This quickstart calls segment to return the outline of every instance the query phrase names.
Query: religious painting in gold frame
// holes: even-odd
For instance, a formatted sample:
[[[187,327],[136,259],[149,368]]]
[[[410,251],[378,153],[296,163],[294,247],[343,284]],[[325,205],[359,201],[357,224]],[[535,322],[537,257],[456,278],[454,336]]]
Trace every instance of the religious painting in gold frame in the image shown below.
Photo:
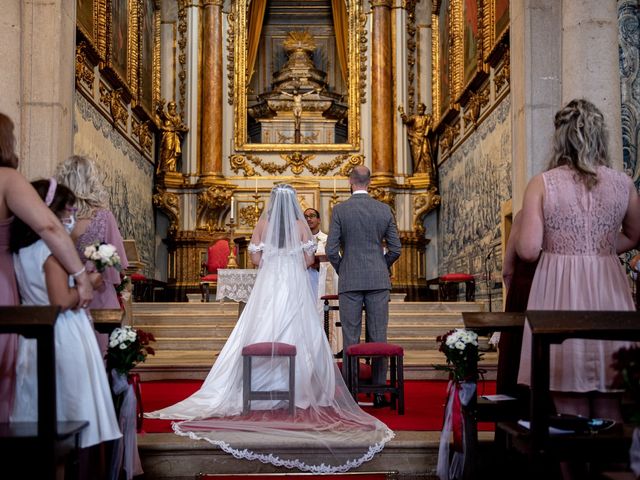
[[[432,82],[433,116],[436,127],[447,120],[457,112],[459,108],[455,101],[462,89],[462,41],[461,4],[460,0],[434,0],[432,14]]]
[[[114,83],[116,88],[122,87],[127,97],[135,97],[137,93],[138,69],[138,47],[137,43],[138,33],[138,0],[108,0],[107,17],[106,65],[103,73]]]
[[[79,32],[86,42],[103,61],[105,57],[106,43],[105,41],[106,37],[106,0],[77,0],[76,9],[76,25]]]
[[[484,30],[484,43],[485,61],[493,64],[499,60],[506,39],[509,32],[510,19],[509,4],[509,0],[484,0],[483,10],[483,14],[486,20],[486,27]]]
[[[461,68],[462,88],[459,92],[459,100],[462,101],[469,91],[477,86],[479,82],[486,78],[488,71],[484,63],[483,50],[483,41],[482,0],[462,0],[462,13],[459,19],[461,23],[460,29],[462,33],[461,37],[462,41],[462,63],[455,68]]]
[[[139,28],[139,36],[138,61],[139,69],[138,104],[150,119],[155,119],[154,110],[160,99],[160,6],[158,0],[139,0],[139,10],[138,14]]]
[[[248,31],[247,27],[249,0],[235,0],[232,7],[234,46],[233,104],[234,108],[234,149],[239,152],[294,152],[327,151],[347,152],[360,150],[360,109],[361,39],[365,34],[361,20],[363,14],[362,0],[346,0],[348,23],[347,53],[348,61],[348,74],[347,85],[348,97],[347,101],[348,115],[347,139],[346,143],[249,143],[248,120],[247,84],[249,77],[247,70],[247,39]]]

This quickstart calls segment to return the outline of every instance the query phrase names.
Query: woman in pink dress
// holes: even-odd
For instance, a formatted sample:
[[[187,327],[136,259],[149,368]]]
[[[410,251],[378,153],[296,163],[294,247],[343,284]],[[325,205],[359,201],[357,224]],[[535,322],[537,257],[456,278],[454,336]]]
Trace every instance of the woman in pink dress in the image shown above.
[[[18,158],[15,152],[14,126],[10,118],[0,112],[0,305],[19,305],[19,301],[12,258],[9,248],[9,232],[14,216],[18,217],[33,229],[43,239],[54,255],[75,279],[79,295],[77,307],[87,307],[92,297],[93,287],[67,233],[58,219],[47,207],[33,188],[17,170]],[[17,349],[17,335],[0,335],[0,422],[7,422],[12,409],[15,392],[15,365]]]
[[[624,173],[611,169],[607,147],[607,134],[602,113],[590,102],[582,99],[571,101],[555,115],[554,154],[548,170],[532,178],[525,192],[521,226],[516,245],[518,255],[529,262],[539,258],[527,306],[531,310],[635,310],[629,284],[617,254],[636,245],[640,236],[640,201],[632,180]],[[611,368],[612,353],[629,343],[623,342],[572,339],[551,348],[550,389],[558,413],[621,419],[617,394],[610,389],[614,374]],[[527,324],[524,334],[518,382],[530,385],[531,334]]]
[[[92,161],[82,156],[72,156],[57,166],[56,175],[58,182],[70,188],[77,197],[76,205],[78,209],[77,216],[77,221],[71,235],[81,258],[84,258],[84,249],[88,246],[97,242],[103,242],[114,245],[121,260],[121,267],[123,271],[128,265],[123,242],[116,220],[108,207],[108,194],[101,182],[97,169]],[[107,309],[120,308],[116,287],[121,283],[120,271],[112,267],[108,267],[103,274],[104,286],[95,291],[93,300],[89,306],[93,309]],[[86,267],[90,270],[93,266],[93,262],[87,260]]]

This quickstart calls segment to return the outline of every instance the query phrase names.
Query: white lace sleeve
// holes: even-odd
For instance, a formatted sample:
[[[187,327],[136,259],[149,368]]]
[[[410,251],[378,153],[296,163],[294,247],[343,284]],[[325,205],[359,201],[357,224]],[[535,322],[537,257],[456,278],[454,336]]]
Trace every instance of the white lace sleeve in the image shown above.
[[[317,246],[317,245],[313,239],[311,239],[306,242],[302,244],[302,248],[306,254],[311,255],[312,255],[316,252]]]
[[[249,244],[248,249],[249,253],[253,254],[254,253],[262,252],[264,249],[264,244],[262,241],[261,243],[257,245],[252,243]]]

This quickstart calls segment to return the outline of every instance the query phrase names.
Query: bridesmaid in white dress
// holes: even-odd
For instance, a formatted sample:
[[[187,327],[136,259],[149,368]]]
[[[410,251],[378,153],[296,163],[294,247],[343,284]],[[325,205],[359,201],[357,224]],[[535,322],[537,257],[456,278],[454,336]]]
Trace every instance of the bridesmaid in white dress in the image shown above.
[[[385,424],[361,410],[351,396],[334,361],[331,349],[321,324],[306,267],[314,261],[315,243],[297,200],[296,192],[290,185],[280,184],[273,188],[269,204],[256,226],[249,247],[252,260],[259,268],[255,284],[245,308],[200,390],[180,403],[144,415],[151,418],[190,420],[173,425],[177,434],[208,441],[239,458],[245,458],[318,473],[346,471],[371,459],[394,434]],[[252,402],[250,414],[242,415],[242,347],[258,342],[279,342],[295,345],[297,352],[295,362],[295,416],[289,417],[286,400],[267,400]],[[253,358],[252,379],[253,390],[288,390],[288,364],[280,356]],[[304,453],[293,446],[305,445],[325,454],[321,464],[314,463],[314,459],[303,458]]]
[[[62,309],[55,326],[57,417],[58,421],[89,421],[89,426],[81,432],[80,447],[84,448],[121,437],[117,421],[104,365],[90,320],[84,309],[70,310],[78,302],[78,294],[73,281],[37,234],[17,218],[12,225],[11,238],[11,249],[14,253],[14,264],[18,286],[23,305],[60,305]],[[35,340],[20,337],[18,349],[16,400],[10,421],[33,421],[37,419],[37,357]],[[70,190],[51,179],[33,182],[34,187],[50,208],[64,222],[66,229],[72,229],[74,221],[73,208],[75,197]],[[94,284],[99,284],[100,278],[98,274],[93,274]]]

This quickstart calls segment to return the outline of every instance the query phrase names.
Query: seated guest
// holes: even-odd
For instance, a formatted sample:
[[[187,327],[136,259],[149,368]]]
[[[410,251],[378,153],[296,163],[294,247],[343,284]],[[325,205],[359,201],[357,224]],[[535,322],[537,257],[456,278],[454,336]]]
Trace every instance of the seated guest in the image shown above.
[[[76,245],[79,255],[84,259],[84,250],[87,246],[100,242],[111,244],[115,247],[120,258],[122,270],[126,269],[128,265],[122,237],[115,219],[108,207],[108,194],[101,182],[97,169],[92,161],[82,156],[73,156],[58,165],[56,172],[57,181],[71,189],[77,197],[77,219],[71,232],[71,236]],[[116,268],[108,267],[103,273],[104,285],[95,292],[94,298],[90,305],[91,309],[120,308],[116,288],[121,282],[121,276]],[[90,271],[93,267],[93,262],[86,260],[86,266]]]

